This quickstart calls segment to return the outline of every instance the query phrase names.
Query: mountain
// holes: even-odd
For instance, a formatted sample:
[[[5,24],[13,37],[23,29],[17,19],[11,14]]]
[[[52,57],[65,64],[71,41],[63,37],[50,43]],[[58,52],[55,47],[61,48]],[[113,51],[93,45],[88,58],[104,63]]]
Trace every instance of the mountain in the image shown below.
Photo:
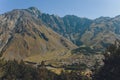
[[[56,32],[62,35],[67,38],[75,44],[79,46],[83,44],[80,39],[81,37],[89,27],[92,22],[90,19],[84,18],[80,18],[76,16],[72,15],[68,15],[62,18],[58,16],[54,15],[45,14],[41,14],[43,15],[39,17],[46,25],[50,27]]]
[[[70,60],[70,62],[76,59],[80,61],[82,57],[81,57],[81,53],[85,53],[85,55],[83,54],[85,57],[84,60],[86,59],[86,54],[99,53],[105,49],[108,45],[113,44],[116,39],[120,39],[120,16],[112,17],[114,18],[106,17],[100,17],[93,20],[86,18],[81,18],[74,15],[67,15],[63,17],[60,17],[56,15],[52,15],[44,13],[41,12],[41,11],[34,7],[31,7],[27,9],[16,9],[7,13],[0,15],[0,52],[2,57],[8,60],[15,59],[19,60],[23,59],[27,61],[33,61],[38,62],[42,60],[47,60],[51,62],[51,60],[56,61],[62,61],[58,59],[62,59],[64,63],[66,59],[69,63]],[[99,57],[95,57],[91,56],[89,60],[89,62],[91,58],[93,62],[97,58]],[[88,54],[87,59],[89,56]]]
[[[120,23],[120,16],[112,17],[114,18],[106,17],[100,17],[93,20],[86,18],[82,18],[72,15],[67,15],[63,17],[60,17],[56,15],[51,15],[43,13],[38,14],[36,15],[36,13],[32,13],[38,17],[38,18],[44,22],[46,26],[51,28],[52,29],[56,32],[65,37],[71,41],[78,46],[84,46],[82,45],[93,48],[94,49],[105,49],[108,45],[113,44],[116,39],[120,39],[120,27],[119,29]]]
[[[1,15],[0,16],[0,52],[2,57],[8,60],[14,60],[12,59],[20,60],[22,59],[31,61],[38,61],[43,60],[56,59],[60,58],[68,53],[68,51],[72,49],[77,48],[77,46],[75,45],[67,39],[55,32],[44,24],[44,22],[40,19],[38,19],[38,15],[42,15],[42,13],[36,8],[32,7],[28,9],[16,9],[14,10]]]

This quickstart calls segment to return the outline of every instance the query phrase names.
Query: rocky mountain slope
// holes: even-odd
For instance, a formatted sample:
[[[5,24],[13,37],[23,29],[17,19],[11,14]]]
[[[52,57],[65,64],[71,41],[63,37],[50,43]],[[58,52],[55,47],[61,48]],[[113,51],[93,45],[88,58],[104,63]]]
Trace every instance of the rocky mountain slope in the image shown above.
[[[0,52],[2,57],[6,59],[16,59],[18,60],[23,59],[29,61],[34,61],[38,62],[42,60],[55,61],[62,61],[58,59],[62,59],[64,63],[66,59],[67,61],[68,59],[68,63],[77,58],[80,61],[82,58],[80,54],[79,53],[83,52],[88,53],[87,49],[88,49],[93,52],[95,52],[100,49],[105,49],[105,47],[112,43],[114,43],[115,40],[120,38],[120,27],[119,29],[120,23],[120,16],[117,16],[113,18],[105,17],[101,17],[93,20],[86,18],[82,18],[72,15],[67,15],[63,17],[60,17],[56,15],[51,15],[40,12],[37,8],[33,7],[31,7],[27,9],[18,9],[8,12],[4,14],[0,15]],[[89,60],[95,60],[96,58],[92,56]],[[70,54],[71,50],[75,52],[74,54]],[[76,47],[80,45],[80,48]],[[84,61],[86,58],[85,56]]]
[[[46,26],[42,20],[38,19],[37,14],[41,15],[40,14],[39,10],[36,15],[32,14],[34,13],[34,9],[30,8],[32,9],[21,9],[17,10],[17,9],[4,14],[0,15],[0,52],[2,57],[8,60],[14,59],[21,60],[21,59],[30,60],[36,61],[44,58],[45,59],[43,60],[48,59],[46,60],[59,58],[67,54],[68,51],[77,47],[76,45],[75,45],[71,42],[65,38],[61,36],[48,27],[46,27]]]
[[[119,35],[120,37],[120,27],[119,29],[120,23],[120,16],[112,17],[114,18],[106,17],[100,17],[96,19],[92,20],[87,18],[82,18],[72,15],[67,15],[63,17],[60,17],[56,15],[51,15],[43,13],[42,13],[36,8],[33,7],[29,8],[29,9],[33,15],[34,15],[39,19],[43,21],[43,22],[46,26],[51,28],[56,32],[62,35],[70,40],[75,44],[79,46],[88,46],[94,49],[102,49],[104,48],[115,41],[115,40],[120,38]]]

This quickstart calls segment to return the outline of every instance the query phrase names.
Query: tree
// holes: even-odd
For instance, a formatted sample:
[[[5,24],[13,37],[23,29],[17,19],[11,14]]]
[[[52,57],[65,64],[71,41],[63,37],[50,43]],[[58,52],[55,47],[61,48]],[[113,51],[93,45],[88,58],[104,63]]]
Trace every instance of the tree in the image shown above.
[[[103,60],[104,62],[104,66],[101,68],[100,69],[94,76],[93,80],[120,80],[120,42],[117,42],[117,45],[115,41],[115,44],[108,47],[105,54],[104,53],[105,59]]]

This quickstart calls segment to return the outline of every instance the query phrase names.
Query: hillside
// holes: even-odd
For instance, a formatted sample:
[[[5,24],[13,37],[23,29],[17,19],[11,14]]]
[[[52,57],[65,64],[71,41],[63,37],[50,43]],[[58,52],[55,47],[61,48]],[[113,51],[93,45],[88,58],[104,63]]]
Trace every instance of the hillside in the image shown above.
[[[87,18],[81,18],[74,15],[67,15],[63,17],[59,17],[59,16],[53,14],[53,15],[48,14],[40,12],[37,8],[33,7],[30,7],[28,10],[39,19],[42,20],[45,25],[61,35],[62,35],[71,41],[78,46],[83,46],[83,45],[88,47],[92,47],[94,49],[102,49],[106,48],[109,44],[113,44],[113,43],[115,40],[120,38],[119,35],[120,37],[120,32],[119,25],[120,27],[119,21],[120,23],[120,17],[118,16],[112,18],[108,17],[100,17],[92,20]]]
[[[0,16],[0,50],[2,58],[9,60],[15,59],[19,60],[23,59],[26,61],[40,62],[40,61],[44,60],[51,63],[54,63],[54,65],[65,65],[62,63],[71,64],[78,63],[82,63],[87,64],[86,60],[88,60],[90,64],[90,66],[93,66],[95,62],[91,63],[92,62],[97,59],[98,61],[102,62],[103,56],[99,53],[103,52],[106,47],[111,44],[113,44],[116,39],[119,39],[120,30],[119,27],[120,18],[119,16],[113,17],[115,18],[105,17],[100,17],[96,19],[92,20],[87,18],[82,18],[72,15],[67,15],[63,17],[60,17],[56,15],[52,15],[44,13],[41,12],[41,11],[34,7],[31,7],[27,9],[16,9],[14,10],[1,15]],[[97,53],[99,54],[97,56],[96,52]]]
[[[65,55],[66,55],[68,51],[77,47],[76,45],[75,45],[71,42],[65,38],[61,36],[48,27],[39,19],[34,15],[31,13],[35,11],[32,11],[28,9],[21,9],[17,10],[18,9],[11,11],[4,14],[0,15],[0,52],[3,58],[7,59],[8,60],[17,59],[15,60],[20,60],[22,59],[32,61],[37,61],[53,59],[60,58]]]

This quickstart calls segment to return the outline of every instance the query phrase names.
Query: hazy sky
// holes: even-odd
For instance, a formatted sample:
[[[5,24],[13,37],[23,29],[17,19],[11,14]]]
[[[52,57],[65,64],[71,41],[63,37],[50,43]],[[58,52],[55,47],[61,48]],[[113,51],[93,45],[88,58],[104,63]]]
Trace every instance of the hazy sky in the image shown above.
[[[32,6],[37,7],[40,11],[41,9],[41,12],[52,14],[56,14],[60,16],[63,16],[68,14],[80,16],[78,17],[84,17],[93,18],[91,19],[96,18],[102,16],[108,16],[113,17],[119,15],[120,15],[120,0],[0,0],[0,14],[4,13],[5,12],[13,10],[11,9],[16,9],[27,8]]]

